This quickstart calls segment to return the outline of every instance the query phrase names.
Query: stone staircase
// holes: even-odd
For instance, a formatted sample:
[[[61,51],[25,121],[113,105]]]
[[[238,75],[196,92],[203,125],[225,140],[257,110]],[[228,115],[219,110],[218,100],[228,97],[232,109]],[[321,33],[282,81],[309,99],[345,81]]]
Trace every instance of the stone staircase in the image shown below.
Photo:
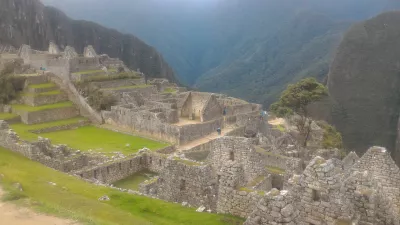
[[[60,90],[56,84],[48,82],[46,76],[42,75],[31,75],[26,77],[25,87],[20,95],[18,104],[12,104],[12,113],[20,116],[22,122],[26,124],[35,124],[67,119],[79,116],[79,112],[72,102],[68,101],[67,95]]]

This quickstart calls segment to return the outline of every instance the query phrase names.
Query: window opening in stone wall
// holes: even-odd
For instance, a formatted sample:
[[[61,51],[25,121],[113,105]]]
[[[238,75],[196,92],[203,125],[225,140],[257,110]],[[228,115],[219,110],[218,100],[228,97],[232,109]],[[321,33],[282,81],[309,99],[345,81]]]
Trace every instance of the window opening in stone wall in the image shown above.
[[[159,159],[159,166],[162,166],[162,161],[163,160]]]
[[[182,191],[186,189],[186,182],[183,178],[180,183],[180,191]]]
[[[140,156],[139,160],[139,164],[142,165],[142,158]]]
[[[149,163],[152,164],[152,157],[149,158]]]
[[[219,184],[221,176],[221,175],[218,175],[217,181]]]
[[[353,159],[353,163],[355,163],[355,161],[357,160]]]
[[[107,169],[107,173],[110,174],[110,170],[108,166]]]
[[[313,201],[320,201],[321,197],[321,193],[318,191],[313,189],[312,192],[312,197]]]
[[[233,161],[234,161],[234,156],[235,158],[234,153],[232,150],[230,153],[230,160]]]
[[[81,178],[83,178],[83,174],[79,174]]]
[[[122,165],[123,164],[119,163],[119,170],[122,170]]]
[[[94,170],[94,178],[97,179],[97,170]]]

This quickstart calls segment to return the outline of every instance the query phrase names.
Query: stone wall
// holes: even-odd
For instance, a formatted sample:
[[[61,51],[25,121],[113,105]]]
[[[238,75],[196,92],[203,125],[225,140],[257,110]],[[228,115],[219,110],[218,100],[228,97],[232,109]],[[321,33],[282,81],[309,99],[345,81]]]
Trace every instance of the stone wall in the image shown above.
[[[34,111],[30,112],[28,111],[14,110],[13,108],[13,113],[20,115],[21,117],[22,122],[26,124],[34,124],[47,122],[52,121],[75,117],[79,115],[79,113],[75,107],[71,106],[72,107],[67,107],[51,109],[39,111]]]
[[[97,87],[102,89],[105,88],[112,88],[124,86],[141,85],[142,85],[145,83],[144,79],[119,79],[121,80],[116,80],[97,82],[91,82],[91,85],[93,85]]]
[[[26,95],[22,96],[22,101],[27,105],[34,106],[38,106],[50,104],[54,104],[60,102],[66,101],[68,100],[68,96],[66,94],[62,93],[58,94],[50,95]]]
[[[79,109],[81,115],[88,118],[94,123],[102,123],[103,121],[101,114],[94,110],[79,93],[74,85],[68,80],[64,80],[53,73],[49,72],[45,72],[46,76],[48,76],[50,81],[56,84],[60,87],[60,89],[66,93],[67,93],[69,100],[75,104]]]
[[[223,119],[217,119],[217,120],[205,122],[206,123],[196,124],[186,125],[179,128],[179,140],[178,144],[184,144],[208,135],[212,133],[217,132],[217,128],[222,128],[223,123]]]
[[[76,57],[78,58],[73,58],[69,60],[70,70],[70,72],[74,72],[91,70],[95,70],[100,69],[99,57],[98,59],[97,57],[93,58],[81,57]]]
[[[220,105],[216,98],[216,96],[212,95],[211,96],[206,103],[201,113],[202,116],[201,119],[202,122],[205,122],[220,118],[223,116],[223,109]]]
[[[76,151],[67,147],[64,145],[58,145],[56,146],[52,145],[48,139],[40,139],[36,142],[31,143],[20,140],[17,134],[11,130],[9,128],[7,123],[3,121],[0,121],[0,146],[12,151],[20,154],[32,160],[43,164],[51,168],[64,172],[68,172],[80,169],[92,163],[97,163],[95,162],[90,162],[91,160],[86,155],[73,153]]]

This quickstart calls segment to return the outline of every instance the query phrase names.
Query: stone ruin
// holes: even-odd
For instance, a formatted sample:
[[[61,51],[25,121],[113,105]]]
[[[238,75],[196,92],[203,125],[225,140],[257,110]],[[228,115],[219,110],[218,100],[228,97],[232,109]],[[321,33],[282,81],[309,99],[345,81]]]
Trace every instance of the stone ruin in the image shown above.
[[[324,149],[317,146],[302,148],[297,142],[296,134],[289,131],[283,132],[270,125],[267,118],[260,115],[261,106],[238,99],[219,94],[189,91],[163,79],[155,79],[147,82],[143,78],[110,80],[105,82],[93,82],[89,84],[108,91],[120,100],[109,110],[102,111],[100,115],[107,126],[127,132],[131,132],[171,143],[171,145],[155,152],[143,149],[133,155],[118,155],[111,158],[101,154],[81,152],[62,145],[51,145],[50,141],[42,138],[33,143],[22,141],[14,131],[10,130],[6,122],[0,120],[0,145],[50,167],[95,183],[110,185],[145,170],[155,172],[156,176],[140,184],[138,192],[130,190],[120,190],[178,203],[205,211],[235,215],[246,219],[244,225],[338,225],[344,224],[377,225],[400,225],[400,171],[386,150],[380,147],[372,147],[361,157],[352,151],[342,159],[338,149]],[[120,60],[97,54],[91,46],[84,49],[84,56],[79,56],[73,48],[68,46],[61,52],[56,45],[50,44],[48,52],[36,51],[25,45],[21,47],[18,54],[28,64],[35,68],[44,66],[57,76],[61,83],[70,79],[75,72],[107,66],[108,68],[125,67]],[[322,135],[321,130],[315,123],[311,137],[313,143],[318,143]],[[221,134],[217,134],[217,128],[221,128]],[[85,103],[74,101],[77,105]]]

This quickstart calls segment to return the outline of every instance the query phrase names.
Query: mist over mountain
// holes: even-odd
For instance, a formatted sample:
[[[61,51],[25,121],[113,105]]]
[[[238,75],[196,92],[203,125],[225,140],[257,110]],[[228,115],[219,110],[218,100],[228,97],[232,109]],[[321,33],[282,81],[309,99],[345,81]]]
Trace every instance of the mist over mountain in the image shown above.
[[[227,93],[234,96],[261,103],[268,106],[285,87],[289,82],[293,82],[306,76],[313,76],[323,80],[327,73],[334,53],[346,29],[354,22],[372,17],[383,11],[399,8],[400,4],[395,0],[302,0],[183,0],[63,0],[41,0],[47,4],[53,5],[65,11],[74,18],[92,20],[125,32],[133,33],[160,51],[175,71],[182,83],[195,87],[201,90]]]

